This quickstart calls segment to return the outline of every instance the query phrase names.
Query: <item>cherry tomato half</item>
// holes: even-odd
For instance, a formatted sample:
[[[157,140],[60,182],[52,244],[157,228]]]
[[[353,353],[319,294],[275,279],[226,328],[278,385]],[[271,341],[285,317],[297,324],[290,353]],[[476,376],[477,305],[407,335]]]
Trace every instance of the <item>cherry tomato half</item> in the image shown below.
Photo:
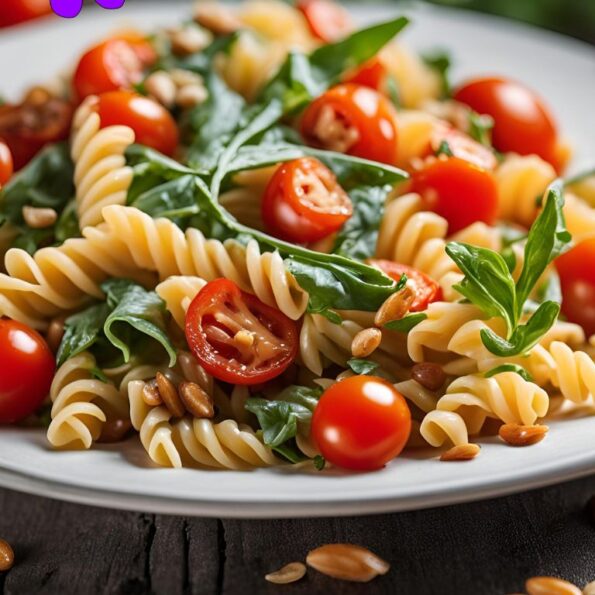
[[[49,0],[2,0],[2,5],[0,11],[0,28],[8,27],[44,16],[51,14],[52,11]]]
[[[550,162],[555,158],[557,139],[556,124],[548,109],[537,95],[523,84],[503,78],[480,78],[469,82],[459,88],[453,96],[456,100],[467,105],[480,114],[488,114],[494,119],[493,144],[496,149],[502,152],[514,152],[522,155],[535,154]]]
[[[262,206],[262,216],[267,229],[277,237],[297,243],[305,243],[319,240],[338,230],[351,217],[353,210],[350,198],[338,183],[333,173],[318,160],[310,157],[304,157],[280,165],[270,180],[265,190]]]
[[[17,422],[32,414],[39,406],[47,395],[49,391],[55,369],[54,357],[44,339],[36,331],[25,325],[9,319],[0,319],[0,424]]]
[[[398,282],[403,274],[407,276],[408,280],[413,286],[416,296],[410,307],[410,311],[414,312],[418,312],[426,310],[429,304],[442,299],[442,292],[438,283],[422,272],[412,267],[389,260],[375,259],[369,259],[367,263],[379,269]]]
[[[218,279],[207,283],[192,301],[186,316],[186,339],[196,358],[206,371],[216,378],[229,383],[244,385],[252,385],[267,381],[282,374],[297,357],[299,335],[297,324],[280,311],[263,303],[256,297],[240,290],[234,282],[226,279]]]
[[[403,396],[390,384],[382,379],[370,376],[354,376],[334,384],[324,392],[313,414],[312,423],[312,436],[321,453],[330,463],[347,469],[360,470],[373,470],[381,468],[400,453],[406,444],[411,430],[411,416],[409,408]]]
[[[0,187],[8,182],[12,176],[14,169],[12,154],[9,147],[5,143],[0,140]]]
[[[325,43],[329,43],[337,41],[350,33],[354,27],[350,14],[341,6],[331,0],[298,0],[296,7],[304,14],[313,35]]]
[[[563,298],[562,303],[562,311],[569,321],[582,325],[588,337],[595,334],[595,238],[591,238],[582,241],[555,261],[556,267],[560,277]]]
[[[331,89],[313,101],[304,112],[301,125],[302,134],[309,144],[383,163],[392,164],[396,163],[397,134],[396,111],[388,99],[376,91],[364,86],[352,84],[341,84]]]
[[[496,182],[490,172],[464,160],[454,157],[429,160],[422,169],[412,175],[412,191],[420,194],[427,209],[435,212],[445,218],[449,225],[449,233],[455,233],[478,221],[491,225],[495,224],[498,210],[498,196]]]
[[[134,130],[137,143],[150,147],[168,156],[172,156],[177,148],[179,139],[179,133],[177,125],[170,113],[162,106],[151,99],[129,91],[115,91],[101,94],[98,99],[97,110],[101,120],[102,127],[114,125],[126,125]]]
[[[127,29],[118,32],[110,37],[111,40],[119,40],[127,42],[132,48],[141,62],[145,67],[154,64],[158,57],[156,50],[147,38],[145,34],[135,29]]]
[[[481,168],[488,170],[492,170],[496,168],[497,164],[497,160],[494,152],[487,147],[479,143],[464,133],[454,128],[448,126],[440,127],[435,130],[431,140],[431,147],[434,153],[438,152],[443,144],[446,143],[452,155],[476,165]]]
[[[374,89],[378,91],[382,91],[385,85],[387,79],[388,73],[386,66],[378,56],[374,57],[359,67],[353,72],[347,74],[344,80],[345,83],[350,83],[365,86]]]

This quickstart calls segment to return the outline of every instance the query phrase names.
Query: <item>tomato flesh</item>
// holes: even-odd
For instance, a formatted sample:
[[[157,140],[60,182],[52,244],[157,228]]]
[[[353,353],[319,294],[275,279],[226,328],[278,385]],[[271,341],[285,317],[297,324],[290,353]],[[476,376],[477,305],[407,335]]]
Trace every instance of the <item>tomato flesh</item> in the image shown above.
[[[14,166],[12,154],[9,147],[5,143],[0,140],[0,187],[8,182],[12,176],[14,170]]]
[[[379,259],[369,259],[367,263],[379,269],[393,279],[399,281],[403,274],[407,276],[408,281],[415,291],[415,298],[410,307],[410,312],[418,312],[426,310],[429,304],[442,299],[442,292],[440,287],[436,281],[432,279],[424,273],[412,267],[392,261]]]
[[[241,291],[235,283],[226,279],[218,279],[207,283],[192,301],[186,316],[186,338],[197,360],[209,374],[225,382],[244,385],[252,385],[267,381],[282,374],[297,357],[299,335],[297,325],[280,311],[263,303],[253,295]]]
[[[569,251],[558,258],[555,262],[560,278],[563,298],[562,303],[562,312],[568,320],[582,326],[588,336],[595,335],[595,238],[590,238],[582,241]]]
[[[25,325],[15,321],[2,318],[0,324],[0,424],[13,423],[20,421],[35,412],[49,392],[55,369],[54,358],[44,339],[36,331]]]
[[[4,28],[12,26],[44,16],[51,14],[52,10],[50,5],[49,0],[2,0],[2,7],[0,10],[0,28]]]
[[[491,170],[495,169],[498,163],[494,152],[487,147],[479,143],[464,133],[454,128],[445,126],[443,127],[438,127],[434,133],[431,140],[431,147],[434,153],[437,153],[445,142],[453,156],[464,160],[486,170]]]
[[[495,179],[490,172],[458,157],[440,158],[429,161],[420,171],[415,172],[412,177],[412,191],[420,194],[425,204],[426,209],[436,212],[448,221],[450,234],[455,233],[476,222],[483,222],[489,225],[495,225],[498,209],[498,194]]]
[[[333,173],[318,160],[310,157],[305,157],[281,164],[278,168],[265,189],[262,205],[262,217],[267,228],[273,235],[292,242],[301,243],[316,241],[325,237],[338,230],[351,217],[353,210],[350,198],[338,183]]]
[[[494,119],[493,144],[496,149],[502,152],[514,152],[523,155],[535,154],[551,162],[556,156],[557,131],[555,122],[549,111],[539,97],[532,91],[520,83],[504,78],[480,78],[467,83],[454,92],[454,99],[467,105],[480,114],[488,114]]]
[[[365,86],[353,84],[341,84],[331,89],[313,101],[304,112],[301,124],[302,134],[309,144],[379,162],[390,164],[395,164],[397,156],[397,135],[396,112],[388,99],[376,91]]]
[[[411,429],[411,416],[409,408],[403,396],[390,384],[382,379],[370,376],[354,376],[334,384],[324,392],[313,414],[312,423],[312,436],[322,455],[333,465],[354,470],[378,470],[401,453],[407,442]]]
[[[298,0],[296,7],[302,12],[306,19],[309,27],[313,35],[325,43],[330,43],[338,40],[344,37],[353,30],[353,23],[350,14],[341,6],[331,0]]]
[[[97,110],[101,120],[102,127],[114,125],[126,125],[134,130],[137,143],[150,147],[168,156],[172,156],[177,148],[179,140],[179,133],[177,125],[170,113],[162,106],[151,99],[129,91],[114,91],[100,95],[97,106]]]

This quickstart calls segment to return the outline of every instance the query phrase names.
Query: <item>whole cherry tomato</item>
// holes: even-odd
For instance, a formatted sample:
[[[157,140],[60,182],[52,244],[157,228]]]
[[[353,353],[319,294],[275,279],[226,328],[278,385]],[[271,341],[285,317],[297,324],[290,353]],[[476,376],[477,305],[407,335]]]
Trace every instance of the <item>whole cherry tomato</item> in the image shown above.
[[[458,157],[442,158],[427,161],[423,168],[412,175],[412,191],[420,194],[427,209],[435,212],[448,220],[450,234],[461,230],[478,221],[491,225],[495,224],[498,210],[498,196],[496,183],[492,174],[488,171]]]
[[[556,267],[560,277],[563,298],[562,303],[562,311],[569,321],[582,325],[588,337],[595,334],[595,238],[591,238],[582,241],[555,261]]]
[[[535,154],[550,162],[556,159],[558,135],[555,122],[548,109],[537,95],[523,84],[504,78],[481,78],[470,81],[459,88],[453,95],[456,100],[467,105],[480,114],[488,114],[494,119],[493,144],[496,149],[502,152],[514,152],[522,155]]]
[[[354,28],[350,13],[337,3],[330,0],[298,0],[296,7],[304,14],[313,35],[325,43],[329,43],[337,41],[350,33]]]
[[[347,74],[344,80],[345,83],[350,83],[365,86],[381,92],[385,85],[387,79],[388,73],[386,66],[378,56],[375,57],[366,62],[352,72]]]
[[[497,160],[494,152],[487,147],[479,143],[466,134],[454,128],[447,126],[439,126],[435,131],[431,140],[431,147],[434,153],[438,152],[446,145],[448,151],[454,156],[469,162],[481,168],[488,170],[492,170],[496,168],[497,164]]]
[[[350,198],[338,183],[333,173],[318,160],[310,157],[305,157],[281,164],[271,178],[265,191],[262,206],[262,216],[267,229],[277,237],[297,243],[305,243],[319,240],[338,230],[351,217],[353,210]]]
[[[301,129],[304,137],[310,144],[332,150],[383,163],[392,164],[396,163],[397,136],[396,111],[388,99],[376,91],[364,86],[352,84],[341,84],[329,90],[312,102],[305,111],[302,118]]]
[[[299,335],[297,324],[280,311],[263,303],[256,297],[240,290],[234,282],[226,279],[217,279],[206,284],[191,303],[186,316],[186,339],[197,360],[206,371],[216,378],[232,384],[253,385],[273,379],[283,373],[297,357]]]
[[[5,143],[0,140],[0,187],[8,182],[12,176],[14,169],[12,154],[9,147]]]
[[[51,14],[52,11],[49,0],[2,0],[2,4],[0,10],[0,28],[8,27],[44,16]]]
[[[114,91],[99,95],[96,108],[101,120],[102,127],[114,125],[126,125],[134,130],[137,143],[150,147],[168,156],[172,156],[177,148],[179,139],[179,132],[175,121],[169,112],[162,106],[151,99],[129,91]]]
[[[411,429],[411,416],[409,408],[403,396],[390,384],[382,379],[370,376],[354,376],[334,384],[324,392],[313,414],[312,423],[312,436],[321,453],[330,463],[347,469],[358,470],[372,470],[379,469],[398,455],[406,445]]]
[[[395,280],[399,281],[402,275],[406,275],[415,292],[416,296],[410,307],[410,312],[419,312],[427,309],[429,304],[442,299],[442,294],[441,289],[437,282],[432,279],[424,273],[412,267],[392,261],[379,259],[370,259],[366,262],[372,266],[376,267]]]
[[[31,414],[39,407],[49,391],[55,369],[54,357],[42,336],[29,327],[16,321],[3,318],[0,321],[0,424],[13,423],[21,420]]]

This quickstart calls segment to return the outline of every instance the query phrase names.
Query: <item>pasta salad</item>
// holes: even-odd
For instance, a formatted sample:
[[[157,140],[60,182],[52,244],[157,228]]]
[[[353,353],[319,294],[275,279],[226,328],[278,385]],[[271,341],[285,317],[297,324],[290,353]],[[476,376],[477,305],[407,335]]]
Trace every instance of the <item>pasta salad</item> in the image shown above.
[[[418,55],[398,40],[409,19],[402,17],[358,30],[345,9],[329,0],[249,1],[236,6],[201,1],[185,24],[152,32],[118,30],[77,57],[70,72],[29,90],[20,102],[0,105],[0,422],[45,425],[49,443],[56,449],[90,449],[97,443],[120,442],[135,434],[153,462],[166,467],[245,470],[276,465],[379,470],[407,448],[421,448],[445,461],[476,458],[482,436],[500,435],[504,445],[529,446],[547,437],[547,417],[566,408],[595,413],[595,174],[565,175],[571,152],[545,102],[525,84],[502,76],[451,82],[447,54]]]

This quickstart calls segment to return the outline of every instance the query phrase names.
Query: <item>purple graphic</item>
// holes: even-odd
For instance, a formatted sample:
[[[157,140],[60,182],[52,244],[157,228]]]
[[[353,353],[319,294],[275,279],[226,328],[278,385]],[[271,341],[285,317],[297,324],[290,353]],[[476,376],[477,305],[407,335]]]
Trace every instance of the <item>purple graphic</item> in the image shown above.
[[[81,12],[83,4],[83,0],[50,0],[50,4],[53,11],[59,16],[66,18],[74,18]],[[124,4],[126,0],[95,0],[96,3],[103,8],[112,10],[121,8]]]

